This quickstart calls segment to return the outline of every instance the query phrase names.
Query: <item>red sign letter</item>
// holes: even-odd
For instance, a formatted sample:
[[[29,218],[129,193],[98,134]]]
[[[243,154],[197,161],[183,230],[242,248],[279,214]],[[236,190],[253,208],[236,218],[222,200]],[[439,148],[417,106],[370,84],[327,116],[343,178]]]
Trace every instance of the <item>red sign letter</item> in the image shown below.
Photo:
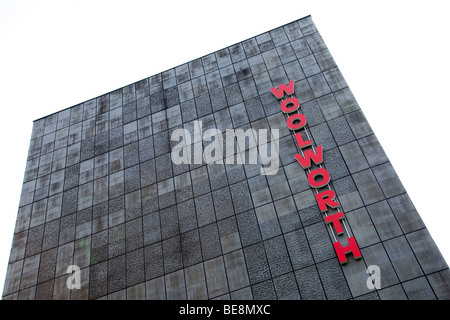
[[[326,217],[325,218],[325,222],[328,223],[326,224],[333,223],[333,225],[337,234],[339,235],[343,233],[343,229],[341,224],[340,221],[341,220],[344,218],[344,213],[342,212],[338,212],[336,213],[335,213]]]
[[[309,173],[307,178],[310,185],[315,188],[321,188],[327,185],[330,181],[330,175],[328,171],[326,169],[322,168],[317,168]],[[315,179],[317,175],[321,175],[322,177],[321,181],[316,181]]]
[[[298,99],[294,97],[292,97],[282,101],[280,105],[281,109],[284,113],[290,113],[296,111],[299,107],[300,104],[299,103]],[[292,106],[288,106],[291,105],[292,103]]]
[[[287,120],[287,125],[290,130],[298,130],[303,128],[306,124],[306,118],[303,114],[299,113],[298,113],[291,115]],[[293,122],[297,120],[299,120],[299,123],[295,124]]]
[[[305,141],[304,142],[303,137],[301,132],[299,132],[295,134],[295,137],[298,145],[301,149],[311,145],[312,143],[312,141],[310,140]]]
[[[284,92],[288,95],[289,95],[293,94],[294,90],[294,82],[292,79],[287,87],[286,84],[281,84],[279,87],[279,89],[273,88],[270,89],[271,92],[279,99],[283,98],[283,92]]]
[[[295,157],[300,164],[304,169],[307,169],[311,167],[311,160],[317,165],[323,163],[323,159],[322,146],[318,146],[316,149],[316,153],[311,149],[306,150],[304,153],[304,157],[300,154],[296,154]]]
[[[339,241],[333,243],[336,252],[340,263],[343,264],[347,263],[347,261],[346,254],[351,252],[352,253],[353,253],[354,258],[357,259],[361,258],[361,254],[355,239],[353,238],[355,237],[351,237],[347,239],[349,244],[347,246],[343,247]]]
[[[339,203],[334,201],[335,197],[335,192],[332,190],[326,190],[315,195],[318,204],[321,211],[322,212],[324,212],[328,210],[327,206],[331,208],[335,208],[339,206],[340,205]]]

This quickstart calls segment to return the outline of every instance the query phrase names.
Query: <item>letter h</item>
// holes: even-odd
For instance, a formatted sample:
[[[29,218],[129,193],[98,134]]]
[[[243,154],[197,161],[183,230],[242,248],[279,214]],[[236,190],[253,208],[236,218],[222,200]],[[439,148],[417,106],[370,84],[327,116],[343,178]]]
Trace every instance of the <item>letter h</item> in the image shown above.
[[[348,245],[344,247],[342,247],[341,243],[338,241],[333,243],[333,245],[337,254],[340,263],[343,264],[348,263],[346,255],[348,253],[353,253],[354,258],[359,260],[362,256],[360,252],[359,248],[354,237],[350,237],[346,240],[348,240]]]

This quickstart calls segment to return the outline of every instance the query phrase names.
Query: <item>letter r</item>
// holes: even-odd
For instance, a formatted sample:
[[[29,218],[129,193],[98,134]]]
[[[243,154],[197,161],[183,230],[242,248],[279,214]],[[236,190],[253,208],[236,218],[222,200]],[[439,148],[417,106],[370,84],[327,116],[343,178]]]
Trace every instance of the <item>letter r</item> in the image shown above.
[[[315,195],[318,204],[321,211],[321,212],[325,212],[329,209],[326,207],[334,208],[338,207],[340,205],[338,202],[334,201],[336,193],[332,190],[326,190]]]

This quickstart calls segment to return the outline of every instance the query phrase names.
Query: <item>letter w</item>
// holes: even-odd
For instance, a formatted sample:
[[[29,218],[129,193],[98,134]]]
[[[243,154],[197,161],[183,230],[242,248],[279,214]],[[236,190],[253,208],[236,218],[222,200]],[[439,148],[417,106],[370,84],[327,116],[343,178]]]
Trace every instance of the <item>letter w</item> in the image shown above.
[[[318,146],[316,149],[316,153],[314,153],[313,149],[309,149],[304,152],[304,157],[300,154],[296,154],[295,157],[300,164],[303,168],[303,169],[307,169],[311,167],[311,160],[317,165],[323,163],[323,150],[322,146]]]
[[[279,99],[283,98],[284,94],[282,93],[284,92],[288,95],[289,95],[293,94],[294,90],[294,82],[292,79],[287,87],[286,84],[281,84],[277,90],[275,87],[270,89],[271,92]]]

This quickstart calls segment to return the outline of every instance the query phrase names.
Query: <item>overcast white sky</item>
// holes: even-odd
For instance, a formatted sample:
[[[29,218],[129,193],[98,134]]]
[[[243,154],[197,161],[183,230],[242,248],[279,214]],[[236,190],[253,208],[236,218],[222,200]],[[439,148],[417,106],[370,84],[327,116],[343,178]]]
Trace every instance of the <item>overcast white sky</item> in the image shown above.
[[[312,18],[422,218],[446,260],[450,262],[450,212],[446,203],[449,177],[447,151],[449,131],[450,22],[448,1],[345,1],[241,1],[138,1],[56,0],[50,1],[0,0],[0,103],[3,122],[0,128],[1,153],[0,267],[0,293],[4,283],[21,190],[33,120],[77,104],[236,43],[308,15]]]

